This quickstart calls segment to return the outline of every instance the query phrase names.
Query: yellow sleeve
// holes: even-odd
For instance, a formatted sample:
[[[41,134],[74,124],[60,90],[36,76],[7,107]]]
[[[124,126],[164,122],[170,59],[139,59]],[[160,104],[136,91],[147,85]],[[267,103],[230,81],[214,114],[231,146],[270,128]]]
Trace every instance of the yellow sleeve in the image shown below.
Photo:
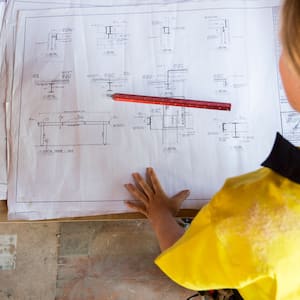
[[[232,274],[232,267],[228,256],[226,250],[216,235],[216,231],[213,225],[210,221],[210,209],[208,204],[199,213],[185,234],[171,247],[162,253],[155,261],[159,268],[163,271],[175,282],[189,289],[196,290],[202,290],[226,288],[234,287],[236,288],[239,284]]]
[[[175,244],[160,255],[155,262],[170,278],[180,285],[193,290],[203,290],[229,288],[238,289],[245,300],[300,300],[300,279],[298,275],[300,264],[300,256],[299,252],[300,242],[300,227],[299,218],[300,214],[299,195],[300,188],[268,169],[262,168],[257,171],[227,180],[223,187],[203,209],[198,214],[187,231]]]
[[[175,245],[164,252],[154,261],[159,267],[163,271],[175,282],[189,289],[196,290],[203,290],[216,289],[233,286],[233,283],[230,272],[227,267],[226,261],[228,260],[226,256],[226,251],[218,241],[214,231],[210,225],[202,229],[197,235],[193,235],[188,238],[185,235],[184,240],[179,240]]]
[[[253,267],[253,262],[247,242],[247,238],[241,236],[237,238],[231,235],[231,226],[223,229],[227,239],[221,239],[218,233],[220,230],[220,221],[227,220],[228,214],[231,210],[232,201],[228,201],[229,195],[223,187],[214,197],[198,214],[185,234],[171,247],[162,253],[155,261],[159,268],[169,276],[175,282],[189,289],[196,290],[203,290],[229,288],[233,288],[238,289],[250,284],[258,279],[263,274],[258,274]]]

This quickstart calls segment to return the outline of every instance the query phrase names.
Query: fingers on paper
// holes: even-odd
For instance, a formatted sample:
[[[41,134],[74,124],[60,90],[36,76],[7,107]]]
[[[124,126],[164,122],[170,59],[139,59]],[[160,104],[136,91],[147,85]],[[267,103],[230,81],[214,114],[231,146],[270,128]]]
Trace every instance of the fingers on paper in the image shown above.
[[[133,173],[132,175],[135,182],[137,186],[141,188],[143,192],[147,195],[148,199],[149,199],[153,196],[153,192],[151,188],[139,173]]]
[[[151,181],[152,186],[155,193],[161,193],[165,194],[163,189],[157,176],[154,170],[154,169],[149,167],[148,169],[147,167],[147,174],[149,178],[149,181]]]
[[[174,216],[177,215],[177,214],[181,207],[183,202],[187,199],[190,194],[190,191],[188,190],[183,190],[175,195],[171,198],[169,203],[171,211]]]
[[[146,216],[147,218],[148,216],[148,214],[145,206],[140,202],[131,201],[127,200],[129,201],[125,201],[125,203],[127,206],[128,207]]]
[[[173,200],[177,201],[178,200],[184,200],[189,197],[190,194],[190,190],[184,190],[182,191],[181,191],[172,197],[173,199]]]
[[[136,200],[140,201],[146,205],[148,204],[148,199],[146,195],[136,187],[132,184],[124,184],[125,187],[128,191]]]

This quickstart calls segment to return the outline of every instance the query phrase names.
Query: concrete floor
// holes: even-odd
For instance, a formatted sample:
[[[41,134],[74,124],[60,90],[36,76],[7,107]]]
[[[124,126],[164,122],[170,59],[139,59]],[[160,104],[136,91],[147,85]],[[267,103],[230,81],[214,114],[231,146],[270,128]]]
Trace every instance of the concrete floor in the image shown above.
[[[154,235],[147,221],[99,221],[95,222],[39,223],[0,224],[0,300],[113,300],[155,300],[159,299],[168,300],[185,299],[195,293],[178,286],[170,280],[154,265],[153,260],[159,253],[159,248]]]

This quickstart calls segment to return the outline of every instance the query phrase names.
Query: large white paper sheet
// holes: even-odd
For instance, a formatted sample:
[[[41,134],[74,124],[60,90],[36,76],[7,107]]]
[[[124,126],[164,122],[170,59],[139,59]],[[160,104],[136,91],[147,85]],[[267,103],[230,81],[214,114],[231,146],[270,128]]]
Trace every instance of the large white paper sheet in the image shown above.
[[[18,13],[23,10],[47,9],[52,8],[73,7],[112,6],[117,7],[121,5],[140,5],[143,3],[161,2],[161,0],[144,0],[146,1],[118,0],[111,1],[103,0],[91,0],[82,2],[80,1],[68,1],[62,0],[53,2],[51,1],[24,1],[12,0],[8,3],[5,23],[1,28],[1,41],[0,46],[1,50],[0,57],[0,71],[0,103],[3,103],[0,109],[0,133],[2,138],[0,142],[0,151],[1,155],[0,164],[0,199],[7,199],[7,155],[6,134],[5,129],[9,130],[10,124],[10,108],[12,84],[14,69],[15,37],[16,25]],[[1,25],[4,14],[4,10],[6,6],[6,1],[0,1],[0,23]],[[177,0],[172,0],[173,2],[177,2]]]
[[[6,129],[9,130],[10,124],[10,108],[12,84],[14,69],[15,37],[15,31],[18,12],[24,9],[30,9],[56,7],[65,7],[67,4],[47,3],[42,3],[38,2],[34,3],[31,1],[26,2],[24,1],[11,1],[7,4],[6,1],[0,1],[0,101],[1,105],[0,110],[0,185],[0,199],[7,199],[7,170],[8,158],[7,153],[9,153],[7,146]],[[3,18],[5,13],[5,19]]]
[[[191,188],[191,197],[185,203],[185,207],[198,208],[220,188],[225,178],[256,169],[269,153],[277,130],[295,143],[299,143],[297,127],[300,118],[287,104],[280,82],[277,65],[279,51],[277,18],[279,1],[194,1],[185,3],[150,5],[93,8],[23,11],[19,12],[16,46],[11,123],[9,141],[11,148],[9,187],[9,217],[32,219],[89,215],[127,211],[122,201],[129,197],[123,187],[132,171],[144,172],[147,166],[155,167],[168,193],[172,194],[184,188]],[[232,112],[201,110],[126,103],[114,103],[107,94],[119,92],[223,101],[231,101]]]
[[[0,1],[0,18],[1,22],[0,22],[1,24],[3,19],[5,7],[6,6],[6,2],[4,1]]]
[[[7,199],[7,170],[6,147],[6,142],[5,119],[5,103],[2,99],[2,95],[6,92],[3,90],[4,86],[0,83],[0,199]],[[2,75],[2,71],[4,67],[3,62],[4,53],[4,49],[2,43],[4,41],[1,33],[2,33],[3,22],[6,4],[6,1],[0,1],[0,81],[2,82],[4,79]]]

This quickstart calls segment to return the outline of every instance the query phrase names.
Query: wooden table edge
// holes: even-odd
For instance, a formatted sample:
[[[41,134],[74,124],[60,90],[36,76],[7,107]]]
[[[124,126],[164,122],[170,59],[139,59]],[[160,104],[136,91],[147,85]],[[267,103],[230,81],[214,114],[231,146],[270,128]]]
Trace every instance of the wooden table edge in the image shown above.
[[[75,222],[98,221],[111,221],[134,220],[142,220],[146,218],[140,213],[126,213],[110,214],[91,216],[78,217],[64,218],[55,219],[39,220],[8,220],[8,216],[7,201],[5,200],[0,200],[0,223],[26,223],[30,222],[31,223],[38,223],[61,222]],[[193,209],[181,209],[177,216],[179,218],[193,218],[197,214],[199,210]]]

